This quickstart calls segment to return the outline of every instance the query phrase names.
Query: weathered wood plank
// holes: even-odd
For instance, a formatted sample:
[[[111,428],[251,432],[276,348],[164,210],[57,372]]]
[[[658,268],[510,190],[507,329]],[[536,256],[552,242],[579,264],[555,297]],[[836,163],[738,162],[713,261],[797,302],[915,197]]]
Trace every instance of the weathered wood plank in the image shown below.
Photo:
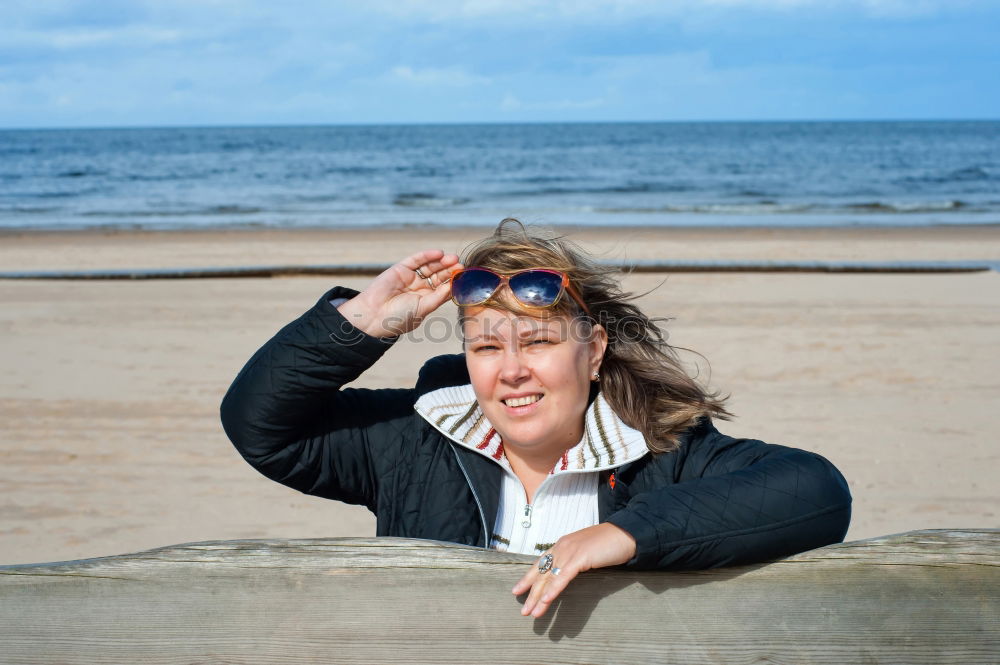
[[[1000,530],[945,530],[916,532],[828,547],[767,565],[686,573],[591,571],[572,584],[563,601],[540,620],[521,617],[509,590],[532,558],[427,541],[396,539],[348,539],[210,542],[176,546],[129,555],[71,562],[0,567],[0,662],[19,663],[722,663],[1000,663]]]

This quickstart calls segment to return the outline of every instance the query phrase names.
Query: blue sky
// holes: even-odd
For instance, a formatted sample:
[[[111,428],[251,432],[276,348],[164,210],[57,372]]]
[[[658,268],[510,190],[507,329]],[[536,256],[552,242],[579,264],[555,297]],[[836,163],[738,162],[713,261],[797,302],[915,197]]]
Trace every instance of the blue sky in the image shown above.
[[[999,118],[1000,110],[1000,1],[958,0],[356,0],[352,2],[307,0],[5,0],[0,7],[0,127],[38,127],[366,123],[714,120]]]

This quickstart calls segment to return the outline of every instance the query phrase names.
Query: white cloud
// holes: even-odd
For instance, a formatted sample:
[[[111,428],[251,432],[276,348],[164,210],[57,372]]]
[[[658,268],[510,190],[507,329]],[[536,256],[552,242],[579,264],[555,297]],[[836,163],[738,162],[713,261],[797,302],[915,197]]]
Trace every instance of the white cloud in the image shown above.
[[[960,0],[952,0],[948,2],[941,0],[840,0],[840,2],[831,2],[827,0],[701,0],[688,9],[694,9],[697,5],[718,6],[762,10],[792,10],[802,8],[815,8],[844,11],[859,11],[870,16],[900,17],[933,14],[937,11],[969,4]]]
[[[949,4],[928,0],[859,0],[862,7],[867,10],[870,15],[878,17],[902,17],[928,15],[934,14],[942,9],[950,7],[954,8],[965,3],[960,0],[955,0]]]
[[[593,69],[592,76],[598,79],[616,83],[622,81],[646,82],[651,85],[670,85],[672,81],[682,80],[688,83],[708,83],[718,74],[713,65],[711,54],[706,51],[691,51],[660,55],[593,56],[580,59]]]
[[[502,97],[499,106],[500,110],[506,113],[533,112],[576,111],[597,109],[607,105],[607,100],[602,97],[582,99],[571,99],[567,98],[551,100],[542,100],[523,101],[517,96],[509,92]]]
[[[833,2],[829,0],[543,0],[437,0],[430,2],[423,0],[368,0],[366,6],[370,11],[401,19],[419,19],[437,22],[460,22],[471,19],[491,18],[496,19],[575,20],[594,21],[641,19],[647,17],[694,19],[702,11],[713,12],[719,8],[767,11],[783,11],[817,8],[841,12],[859,11],[866,14],[880,16],[903,16],[928,14],[941,10],[980,3],[986,0],[841,0]]]
[[[504,96],[501,101],[500,107],[502,111],[508,112],[512,112],[521,110],[523,105],[519,99],[513,94],[508,92]]]
[[[0,29],[0,42],[8,48],[41,48],[62,51],[95,47],[120,46],[144,46],[168,44],[180,41],[185,35],[180,30],[150,26],[135,25],[122,28],[63,28],[42,30],[38,29]]]
[[[475,85],[490,84],[489,78],[471,74],[459,67],[433,68],[423,68],[417,69],[404,65],[391,68],[391,74],[395,79],[420,85],[461,87]]]

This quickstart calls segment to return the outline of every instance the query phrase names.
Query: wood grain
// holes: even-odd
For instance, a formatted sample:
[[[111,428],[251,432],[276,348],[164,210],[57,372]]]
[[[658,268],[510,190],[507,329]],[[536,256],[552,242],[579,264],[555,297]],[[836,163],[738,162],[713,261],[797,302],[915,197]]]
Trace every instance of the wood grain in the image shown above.
[[[832,546],[761,566],[680,573],[615,570],[591,571],[575,581],[548,615],[538,620],[522,617],[510,588],[534,558],[429,541],[388,538],[204,542],[100,559],[0,567],[0,663],[734,663],[1000,663],[1000,530],[942,530],[915,532]]]

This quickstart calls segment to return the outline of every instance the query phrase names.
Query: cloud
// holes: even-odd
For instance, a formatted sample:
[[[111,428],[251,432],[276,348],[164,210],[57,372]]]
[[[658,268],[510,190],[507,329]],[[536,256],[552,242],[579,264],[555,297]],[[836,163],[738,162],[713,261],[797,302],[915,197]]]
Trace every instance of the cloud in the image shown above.
[[[179,42],[184,34],[177,29],[138,25],[116,28],[73,27],[50,29],[11,30],[7,29],[0,30],[0,40],[7,49],[27,48],[38,49],[50,49],[58,51],[68,51],[98,47],[122,46],[141,47]]]
[[[568,99],[523,101],[514,94],[508,92],[503,95],[499,105],[500,110],[507,113],[569,111],[599,109],[607,104],[607,100],[602,97],[586,99]]]
[[[1000,13],[985,1],[963,0],[674,0],[368,0],[287,0],[281,5],[261,0],[8,0],[0,4],[0,126],[362,122],[440,122],[722,118],[997,116],[1000,106],[993,82],[1000,57],[992,27]]]
[[[435,86],[454,86],[461,87],[475,85],[487,85],[491,82],[489,78],[472,74],[460,67],[453,67],[435,68],[431,67],[418,69],[405,65],[401,65],[391,68],[391,76],[397,80],[412,84]]]
[[[857,12],[879,16],[899,16],[924,15],[963,6],[982,4],[988,0],[839,0],[835,3],[827,0],[535,0],[417,0],[367,0],[368,11],[400,19],[459,23],[470,20],[516,18],[520,19],[585,21],[632,20],[655,17],[697,21],[700,14],[715,14],[718,9],[782,12],[819,9],[844,13]]]

